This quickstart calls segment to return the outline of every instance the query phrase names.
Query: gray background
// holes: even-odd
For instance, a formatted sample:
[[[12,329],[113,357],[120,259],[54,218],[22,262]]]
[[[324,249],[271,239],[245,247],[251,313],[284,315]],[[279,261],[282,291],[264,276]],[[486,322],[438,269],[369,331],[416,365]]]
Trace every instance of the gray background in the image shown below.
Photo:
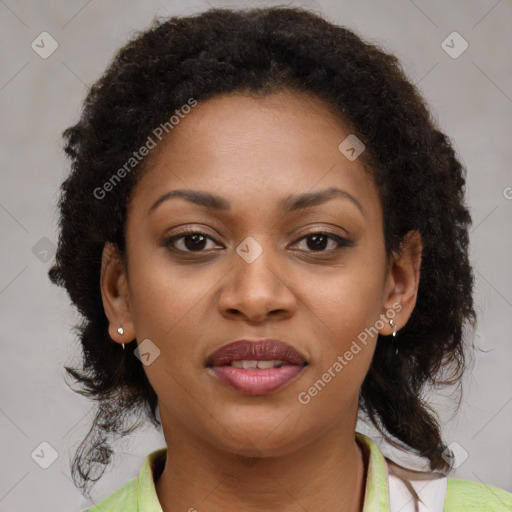
[[[269,5],[274,2],[223,2],[219,0],[122,2],[97,0],[32,2],[0,0],[1,59],[0,66],[1,150],[0,225],[2,237],[0,263],[1,380],[0,415],[1,438],[0,511],[79,511],[91,506],[70,480],[69,458],[91,424],[91,404],[64,384],[63,364],[76,362],[78,347],[71,329],[77,318],[63,290],[50,284],[47,276],[56,240],[56,193],[68,170],[59,139],[63,129],[76,121],[87,88],[99,77],[112,55],[135,31],[145,29],[154,15],[189,14],[214,6],[246,6]],[[480,323],[475,333],[468,333],[478,346],[472,371],[467,374],[462,408],[453,419],[448,391],[431,397],[443,419],[445,440],[458,443],[469,455],[453,475],[512,490],[512,374],[510,370],[512,319],[512,249],[511,224],[512,218],[511,127],[512,100],[511,45],[512,6],[510,1],[461,0],[448,2],[415,0],[371,1],[320,0],[316,2],[297,1],[290,4],[309,6],[390,50],[401,59],[409,76],[420,87],[441,127],[454,140],[456,149],[468,169],[467,199],[474,221],[471,236],[471,257],[476,271],[476,300]],[[136,476],[147,453],[164,445],[163,436],[149,426],[117,447],[115,464],[94,489],[94,503]],[[49,32],[59,45],[53,54],[44,60],[30,46],[43,30]],[[456,59],[447,54],[440,44],[455,30],[467,41],[469,48]],[[30,455],[45,440],[59,455],[48,469],[41,468]],[[453,42],[456,51],[461,42]]]

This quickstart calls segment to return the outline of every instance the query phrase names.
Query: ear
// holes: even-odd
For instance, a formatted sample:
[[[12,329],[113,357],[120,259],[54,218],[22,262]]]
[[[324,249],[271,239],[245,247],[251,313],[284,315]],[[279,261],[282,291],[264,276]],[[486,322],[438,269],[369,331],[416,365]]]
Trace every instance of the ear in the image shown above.
[[[130,342],[135,338],[135,334],[129,307],[129,299],[126,272],[120,255],[117,246],[110,242],[106,242],[103,249],[102,256],[100,279],[100,284],[103,306],[107,317],[109,321],[109,334],[113,341],[121,344]],[[117,329],[122,326],[124,333],[120,334]]]
[[[383,307],[386,309],[383,312],[386,317],[393,320],[399,330],[404,327],[410,317],[415,306],[418,292],[420,278],[421,256],[423,247],[420,233],[417,231],[410,231],[403,237],[399,252],[391,254],[386,281],[384,301]],[[388,320],[379,333],[386,336],[393,333],[393,328]],[[395,312],[393,318],[389,313]]]

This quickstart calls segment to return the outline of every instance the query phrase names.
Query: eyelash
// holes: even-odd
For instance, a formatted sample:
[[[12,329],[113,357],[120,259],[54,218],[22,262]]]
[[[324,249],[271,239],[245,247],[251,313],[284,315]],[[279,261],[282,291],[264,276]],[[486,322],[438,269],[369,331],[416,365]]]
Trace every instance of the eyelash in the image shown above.
[[[179,239],[194,235],[200,235],[216,242],[210,235],[202,231],[192,228],[181,232],[165,239],[162,244],[164,246],[174,253],[189,254],[197,253],[198,254],[209,252],[204,250],[194,251],[177,249],[172,245]],[[306,253],[329,254],[347,247],[351,247],[354,245],[353,241],[332,233],[320,230],[316,230],[308,233],[294,242],[296,243],[315,235],[327,235],[330,239],[335,241],[338,246],[330,250],[310,251],[305,251]]]

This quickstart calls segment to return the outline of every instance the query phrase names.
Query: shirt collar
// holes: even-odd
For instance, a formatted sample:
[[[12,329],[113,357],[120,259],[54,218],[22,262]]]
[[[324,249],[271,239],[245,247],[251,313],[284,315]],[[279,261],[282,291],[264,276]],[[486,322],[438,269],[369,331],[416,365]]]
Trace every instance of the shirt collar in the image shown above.
[[[389,477],[387,463],[377,444],[368,437],[356,431],[356,440],[364,452],[367,463],[367,471],[363,512],[390,512]],[[168,448],[161,448],[150,453],[146,458],[137,480],[137,511],[142,512],[163,512],[156,491],[154,478],[156,471],[165,461]]]
[[[156,490],[154,477],[157,467],[165,463],[167,451],[167,448],[161,448],[150,453],[146,458],[137,479],[137,487],[136,491],[137,495],[137,512],[163,512]]]
[[[367,471],[363,512],[370,512],[374,511],[385,512],[390,512],[390,504],[388,482],[388,473],[387,464],[378,446],[368,437],[360,433],[356,432],[356,440],[364,452],[367,463]]]

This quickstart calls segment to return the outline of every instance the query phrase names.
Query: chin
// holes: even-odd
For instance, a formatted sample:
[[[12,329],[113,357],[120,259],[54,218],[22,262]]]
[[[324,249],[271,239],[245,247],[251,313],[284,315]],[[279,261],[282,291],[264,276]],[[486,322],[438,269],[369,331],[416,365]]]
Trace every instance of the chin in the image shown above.
[[[231,410],[224,409],[225,415],[214,420],[219,427],[214,434],[215,439],[214,443],[220,448],[231,453],[247,457],[275,457],[289,454],[311,442],[311,433],[307,428],[307,423],[292,410],[277,409],[268,405],[255,407],[235,407]]]

